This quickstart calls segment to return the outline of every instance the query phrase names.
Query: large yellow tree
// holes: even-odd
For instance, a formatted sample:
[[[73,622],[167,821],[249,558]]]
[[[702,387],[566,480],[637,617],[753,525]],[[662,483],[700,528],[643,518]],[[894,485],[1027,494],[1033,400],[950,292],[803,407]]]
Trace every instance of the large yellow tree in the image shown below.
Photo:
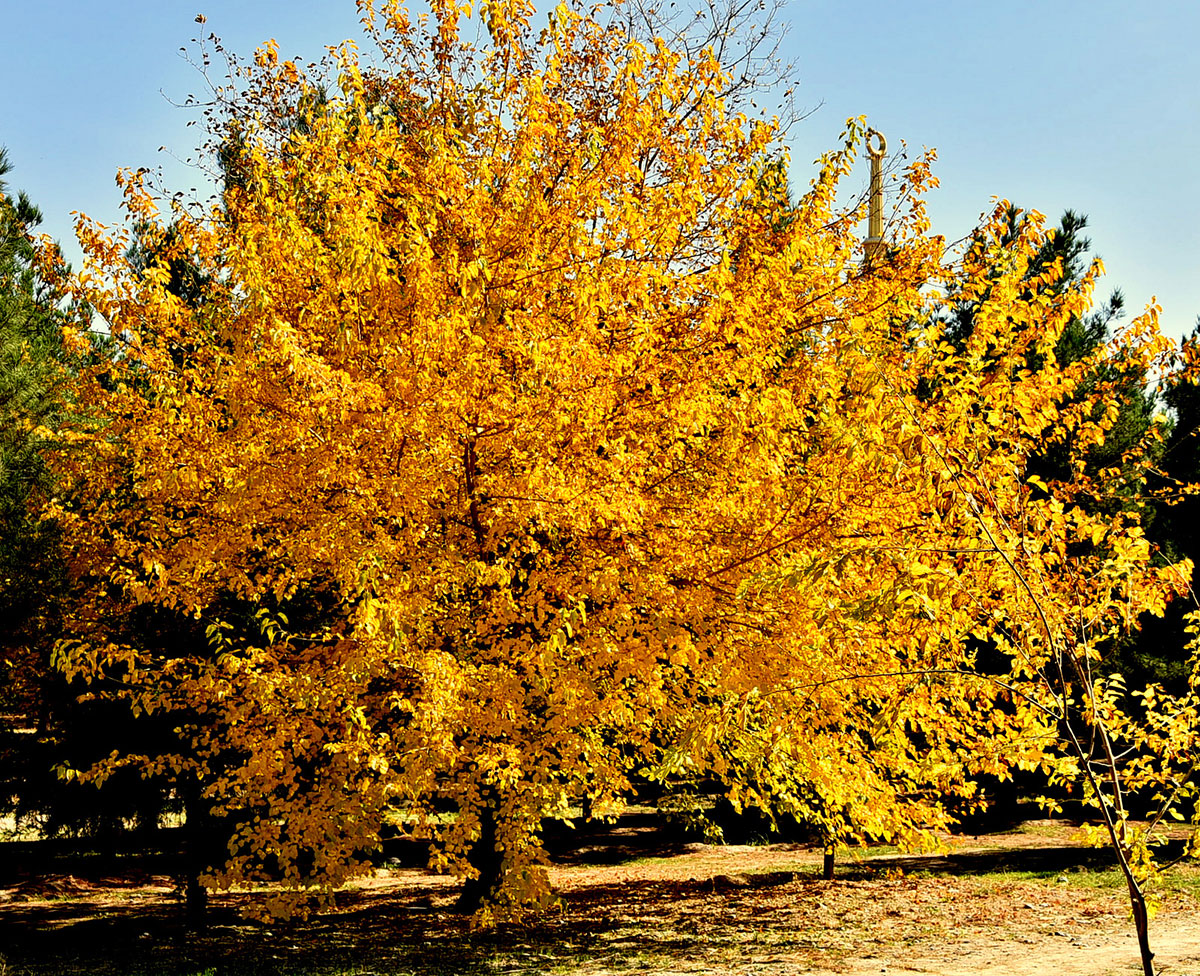
[[[86,224],[80,287],[120,340],[122,357],[79,379],[76,396],[106,424],[69,471],[73,499],[57,513],[71,535],[82,601],[58,650],[61,668],[145,712],[176,717],[172,743],[79,772],[96,780],[125,764],[174,779],[223,838],[202,880],[216,887],[273,876],[272,912],[288,914],[358,871],[389,807],[435,843],[434,863],[473,878],[488,913],[544,900],[538,828],[580,800],[618,804],[633,780],[703,775],[723,780],[735,801],[788,808],[824,824],[832,838],[914,837],[947,821],[946,798],[971,795],[970,775],[1051,761],[1058,720],[1040,687],[1066,633],[1084,660],[1138,610],[1160,607],[1181,578],[1153,569],[1133,515],[1093,517],[1071,501],[1077,487],[1030,483],[1025,462],[1051,436],[1084,446],[1113,422],[1085,368],[1053,366],[1054,338],[1087,305],[1090,282],[1063,291],[1024,275],[1044,233],[1030,220],[1023,239],[964,266],[947,264],[920,202],[932,179],[924,156],[896,176],[888,249],[866,266],[854,229],[861,212],[837,202],[863,133],[857,120],[796,202],[780,189],[787,162],[774,128],[727,108],[730,79],[714,54],[636,40],[579,6],[561,5],[535,30],[532,5],[498,1],[481,7],[491,42],[478,49],[463,39],[468,9],[442,1],[415,24],[398,4],[362,8],[386,66],[367,70],[349,45],[340,49],[331,93],[267,45],[241,77],[239,99],[213,123],[227,189],[208,212],[157,200],[136,173],[124,177],[130,216],[154,260],[131,263],[127,240]],[[982,308],[965,351],[943,343],[931,296],[950,279]],[[1148,320],[1145,333],[1096,354],[1149,361],[1164,352]],[[201,297],[181,295],[171,273],[184,262],[206,283]],[[981,647],[1004,664],[981,675]]]

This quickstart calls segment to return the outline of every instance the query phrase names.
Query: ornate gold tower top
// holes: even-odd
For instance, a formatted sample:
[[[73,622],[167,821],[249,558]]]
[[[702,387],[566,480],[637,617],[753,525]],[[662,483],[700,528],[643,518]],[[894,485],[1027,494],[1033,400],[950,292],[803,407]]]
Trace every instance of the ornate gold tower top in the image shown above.
[[[866,136],[866,149],[871,161],[869,200],[868,235],[864,242],[864,261],[868,263],[885,250],[885,243],[883,239],[883,197],[882,162],[887,150],[886,138],[878,130],[868,129]]]

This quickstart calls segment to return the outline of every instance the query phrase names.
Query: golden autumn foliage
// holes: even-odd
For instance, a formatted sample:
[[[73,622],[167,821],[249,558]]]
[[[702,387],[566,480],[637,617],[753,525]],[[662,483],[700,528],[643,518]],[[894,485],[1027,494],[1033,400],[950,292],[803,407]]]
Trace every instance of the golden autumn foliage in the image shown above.
[[[491,45],[477,51],[463,39],[469,11],[449,0],[417,24],[397,5],[363,10],[386,55],[386,70],[366,69],[347,45],[332,94],[267,45],[245,75],[242,99],[218,130],[228,184],[209,212],[160,203],[134,173],[124,176],[129,211],[156,260],[135,266],[125,238],[85,224],[81,288],[121,342],[122,356],[78,380],[80,404],[107,423],[65,473],[74,486],[58,514],[71,538],[83,600],[57,653],[60,668],[174,727],[171,741],[83,772],[96,780],[127,763],[194,787],[226,830],[228,858],[206,880],[216,887],[273,876],[272,912],[286,915],[360,870],[389,808],[416,834],[436,839],[434,864],[470,876],[469,850],[482,838],[499,853],[501,882],[487,911],[510,913],[548,898],[537,831],[584,798],[611,812],[637,781],[720,780],[737,804],[766,804],[824,824],[832,839],[917,838],[947,821],[947,798],[972,796],[971,775],[1040,764],[1071,775],[1058,756],[1054,687],[1077,686],[1082,674],[1058,674],[1065,656],[1091,667],[1110,636],[1187,585],[1188,567],[1156,569],[1134,513],[1096,514],[1080,503],[1084,453],[1114,422],[1101,385],[1083,383],[1101,359],[1153,367],[1170,352],[1150,315],[1085,363],[1054,365],[1055,338],[1089,303],[1090,280],[1062,291],[1025,274],[1046,232],[1035,218],[1015,246],[990,237],[956,265],[929,229],[921,199],[933,182],[926,156],[897,175],[888,251],[864,268],[855,226],[863,213],[838,201],[864,132],[857,120],[796,202],[786,200],[786,159],[775,130],[726,108],[728,78],[714,56],[685,58],[663,41],[641,44],[577,6],[559,5],[539,31],[520,1],[483,5]],[[962,349],[943,341],[937,296],[949,287],[980,302],[975,330]],[[1050,438],[1080,455],[1074,480],[1049,486],[1026,474],[1029,460]],[[201,296],[181,297],[170,272],[183,261],[206,283]]]

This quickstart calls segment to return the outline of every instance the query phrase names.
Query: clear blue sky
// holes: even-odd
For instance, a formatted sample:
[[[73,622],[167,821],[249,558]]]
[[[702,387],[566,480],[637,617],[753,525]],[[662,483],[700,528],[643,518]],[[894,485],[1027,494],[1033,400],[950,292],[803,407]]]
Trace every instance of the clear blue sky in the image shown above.
[[[1103,291],[1120,286],[1134,312],[1157,294],[1169,334],[1188,332],[1200,311],[1200,6],[1196,0],[1005,0],[925,0],[904,4],[889,0],[795,0],[784,10],[791,27],[783,51],[794,66],[801,105],[818,110],[792,132],[794,182],[807,182],[809,161],[835,144],[846,116],[865,114],[896,145],[937,147],[942,185],[930,202],[936,231],[953,240],[967,234],[995,194],[1056,217],[1067,207],[1090,215],[1090,236],[1109,269]],[[190,112],[170,106],[203,85],[179,52],[202,30],[218,33],[229,49],[245,56],[268,37],[278,39],[282,54],[312,60],[329,44],[360,36],[353,0],[118,0],[106,4],[87,0],[13,1],[0,10],[0,134],[14,165],[10,184],[26,190],[47,215],[43,229],[62,241],[70,258],[77,261],[69,212],[77,209],[105,222],[120,219],[114,175],[119,166],[163,166],[171,189],[205,188],[201,176],[158,151],[164,145],[181,160],[201,141]],[[202,11],[209,19],[202,29],[193,18]]]

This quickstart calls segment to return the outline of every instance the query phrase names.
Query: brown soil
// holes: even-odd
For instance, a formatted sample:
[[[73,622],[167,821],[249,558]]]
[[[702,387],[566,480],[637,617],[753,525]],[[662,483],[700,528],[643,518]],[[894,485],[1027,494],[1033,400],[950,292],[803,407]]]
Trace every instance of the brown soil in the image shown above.
[[[1078,846],[1068,826],[1030,823],[1017,833],[951,839],[939,854],[915,857],[877,851],[860,860],[842,859],[834,882],[816,880],[820,850],[800,844],[716,847],[682,843],[637,821],[581,837],[550,869],[565,905],[520,925],[479,933],[450,911],[458,885],[415,868],[392,865],[340,892],[336,909],[305,923],[265,928],[239,916],[259,896],[245,892],[214,897],[214,924],[203,936],[184,933],[169,876],[45,876],[0,890],[0,975],[22,973],[321,974],[518,974],[547,972],[587,976],[636,973],[837,974],[937,973],[941,976],[1040,974],[1071,976],[1139,973],[1140,967],[1124,894],[1098,852]],[[1150,933],[1162,973],[1200,974],[1200,870],[1165,891]]]

